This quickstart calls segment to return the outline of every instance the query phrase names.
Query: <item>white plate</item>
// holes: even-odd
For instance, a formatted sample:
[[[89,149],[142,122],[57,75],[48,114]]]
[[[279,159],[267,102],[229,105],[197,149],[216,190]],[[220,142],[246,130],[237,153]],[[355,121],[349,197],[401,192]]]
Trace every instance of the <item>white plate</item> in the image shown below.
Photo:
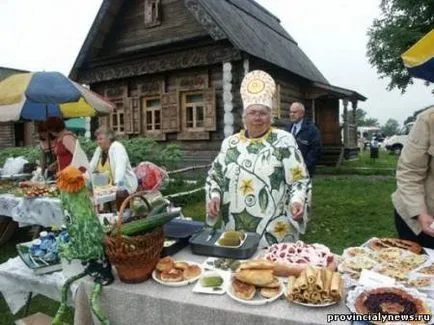
[[[337,304],[340,301],[329,302],[331,303],[319,304],[315,304],[303,303],[296,301],[290,301],[290,303],[292,303],[308,307],[321,308],[326,307]]]
[[[227,273],[229,272],[219,271],[207,271],[203,272],[193,289],[193,292],[198,293],[211,294],[222,295],[226,293],[228,286],[230,282],[230,274]],[[206,276],[220,276],[223,280],[223,284],[219,287],[222,289],[217,291],[213,289],[215,288],[210,287],[206,287],[202,286],[200,282],[202,278]]]
[[[196,281],[200,278],[204,271],[201,265],[197,263],[185,261],[175,261],[178,262],[184,262],[191,265],[196,265],[200,267],[201,269],[201,274],[200,274],[196,277],[191,279],[177,282],[168,282],[164,281],[159,278],[159,271],[155,269],[152,273],[152,278],[157,282],[163,285],[167,286],[176,287],[185,286],[195,282]]]
[[[272,298],[266,299],[268,298],[263,298],[260,294],[259,289],[256,289],[256,293],[253,299],[252,300],[248,300],[242,299],[236,296],[232,293],[232,290],[231,285],[228,286],[227,293],[229,297],[240,303],[248,305],[264,305],[273,302],[281,297],[284,292],[284,286],[281,282],[281,289],[279,294]]]

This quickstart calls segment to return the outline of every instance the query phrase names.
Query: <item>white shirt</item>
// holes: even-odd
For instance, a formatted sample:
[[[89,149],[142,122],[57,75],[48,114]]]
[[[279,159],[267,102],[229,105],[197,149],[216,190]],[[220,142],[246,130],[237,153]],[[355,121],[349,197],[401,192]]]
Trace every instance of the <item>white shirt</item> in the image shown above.
[[[293,124],[293,128],[292,126],[291,132],[294,136],[297,135],[301,128],[303,121],[303,119],[301,119],[301,120]]]

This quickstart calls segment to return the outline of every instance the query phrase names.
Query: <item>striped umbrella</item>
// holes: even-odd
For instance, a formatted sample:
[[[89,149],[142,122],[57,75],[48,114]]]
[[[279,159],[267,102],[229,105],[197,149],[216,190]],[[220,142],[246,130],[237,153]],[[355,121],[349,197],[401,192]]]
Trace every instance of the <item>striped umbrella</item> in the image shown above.
[[[401,57],[405,65],[411,76],[429,81],[434,83],[434,28],[409,49],[401,55]]]
[[[16,121],[21,120],[45,120],[51,116],[55,116],[63,118],[86,117],[109,114],[113,111],[114,105],[106,100],[102,97],[57,72],[37,72],[33,73],[16,74],[11,76],[0,82],[0,122]]]

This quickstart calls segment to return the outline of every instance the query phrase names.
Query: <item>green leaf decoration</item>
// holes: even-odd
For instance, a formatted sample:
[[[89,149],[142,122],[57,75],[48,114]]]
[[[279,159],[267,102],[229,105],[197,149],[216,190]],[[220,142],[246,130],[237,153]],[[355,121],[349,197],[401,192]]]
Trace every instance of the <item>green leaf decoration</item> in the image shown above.
[[[277,135],[273,132],[271,132],[266,139],[266,141],[272,145],[273,144],[277,141]]]
[[[276,148],[274,152],[274,154],[277,160],[280,161],[284,159],[286,159],[290,158],[291,154],[289,148]]]
[[[256,217],[247,212],[245,208],[241,213],[234,213],[232,214],[234,218],[235,224],[235,230],[241,230],[249,232],[256,232],[257,227],[261,221],[262,219],[263,218]]]
[[[273,172],[270,177],[270,181],[271,189],[274,190],[279,190],[279,189],[281,185],[284,180],[284,174],[283,167],[275,167]]]
[[[290,234],[289,232],[283,239],[283,242],[296,242],[297,240],[296,235],[295,237],[295,232],[291,232],[290,230]],[[294,230],[294,231],[296,230],[292,227]]]
[[[240,155],[240,153],[236,147],[234,148],[228,149],[226,153],[225,162],[226,164],[235,163],[236,163],[238,158]]]
[[[219,163],[221,162],[215,161],[213,164],[213,168],[215,172],[215,173],[220,181],[222,180],[224,176],[223,172],[223,168],[221,164]]]
[[[268,194],[266,188],[264,187],[260,190],[259,195],[259,204],[262,213],[266,213],[265,212],[268,206],[269,200]]]
[[[262,164],[269,163],[271,155],[270,150],[271,149],[268,149],[262,153],[261,160]]]
[[[247,149],[248,153],[252,154],[256,154],[260,152],[260,150],[264,148],[265,147],[263,143],[259,143],[253,142],[249,144],[246,149]]]
[[[266,231],[265,235],[264,235],[266,240],[269,245],[277,244],[278,242],[277,240],[271,233],[267,232]]]

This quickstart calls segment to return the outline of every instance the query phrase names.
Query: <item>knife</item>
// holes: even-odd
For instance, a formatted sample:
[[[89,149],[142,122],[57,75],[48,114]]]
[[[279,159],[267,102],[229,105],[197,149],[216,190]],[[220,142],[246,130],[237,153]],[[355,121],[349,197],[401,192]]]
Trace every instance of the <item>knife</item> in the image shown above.
[[[214,236],[215,232],[216,231],[214,227],[212,227],[210,231],[210,233],[206,240],[206,242],[210,241],[213,236]]]

